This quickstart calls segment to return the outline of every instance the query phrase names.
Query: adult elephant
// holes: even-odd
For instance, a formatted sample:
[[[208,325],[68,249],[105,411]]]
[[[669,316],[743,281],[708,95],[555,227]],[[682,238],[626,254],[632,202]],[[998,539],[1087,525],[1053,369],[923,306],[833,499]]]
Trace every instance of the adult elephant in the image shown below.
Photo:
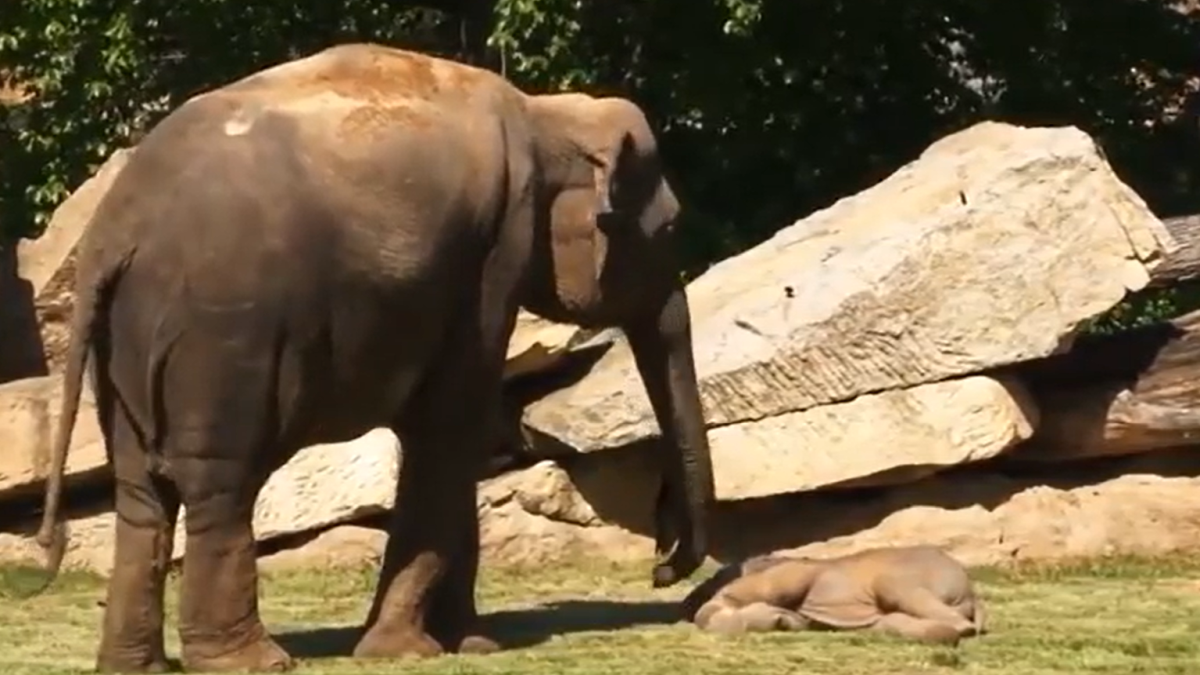
[[[163,588],[178,506],[186,504],[186,537],[179,623],[184,667],[196,670],[286,670],[292,660],[268,635],[257,610],[257,572],[251,521],[255,498],[269,474],[305,445],[351,439],[376,425],[394,428],[406,452],[392,524],[373,604],[355,655],[387,657],[497,648],[478,628],[474,592],[480,545],[474,487],[499,418],[502,365],[518,307],[584,326],[618,325],[626,332],[663,434],[663,482],[658,497],[656,586],[670,585],[694,572],[706,554],[706,513],[715,493],[693,362],[688,307],[672,252],[672,229],[680,207],[662,173],[655,139],[640,108],[626,100],[578,94],[528,96],[494,73],[422,54],[354,43],[275,66],[189,100],[161,121],[140,143],[97,210],[77,255],[77,294],[62,417],[53,452],[40,544],[60,554],[65,538],[58,509],[68,439],[76,416],[82,374],[89,358],[101,424],[116,480],[116,547],[97,662],[101,671],[151,671],[163,668]]]

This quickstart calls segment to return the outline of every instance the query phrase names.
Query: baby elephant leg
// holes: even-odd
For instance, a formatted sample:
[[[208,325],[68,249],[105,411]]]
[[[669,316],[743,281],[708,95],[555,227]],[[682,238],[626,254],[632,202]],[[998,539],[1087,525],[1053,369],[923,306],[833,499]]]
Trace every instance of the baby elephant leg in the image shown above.
[[[769,605],[765,603],[757,602],[740,608],[720,607],[704,607],[697,614],[697,624],[705,630],[723,635],[733,635],[751,632],[806,630],[809,625],[808,620],[794,612]]]
[[[959,642],[961,635],[960,631],[955,627],[935,620],[919,618],[906,614],[897,612],[885,615],[872,626],[873,630],[886,634],[927,643],[955,646]]]
[[[959,637],[976,634],[976,624],[966,615],[972,613],[951,607],[927,589],[918,587],[910,588],[887,593],[895,611],[917,618],[929,620],[952,627]]]
[[[748,632],[787,631],[799,631],[808,629],[810,621],[798,613],[792,611],[760,602],[756,602],[742,608],[738,611]]]

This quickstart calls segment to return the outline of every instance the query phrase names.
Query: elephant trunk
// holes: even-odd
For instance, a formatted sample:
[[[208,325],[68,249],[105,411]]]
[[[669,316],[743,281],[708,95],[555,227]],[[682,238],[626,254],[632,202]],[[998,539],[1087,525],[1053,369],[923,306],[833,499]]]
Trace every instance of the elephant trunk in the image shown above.
[[[668,295],[660,310],[652,319],[626,329],[637,365],[662,433],[660,461],[662,479],[655,507],[657,563],[653,575],[654,588],[670,586],[686,578],[704,562],[708,547],[708,510],[716,499],[711,458],[693,358],[689,310],[684,289],[678,283]]]

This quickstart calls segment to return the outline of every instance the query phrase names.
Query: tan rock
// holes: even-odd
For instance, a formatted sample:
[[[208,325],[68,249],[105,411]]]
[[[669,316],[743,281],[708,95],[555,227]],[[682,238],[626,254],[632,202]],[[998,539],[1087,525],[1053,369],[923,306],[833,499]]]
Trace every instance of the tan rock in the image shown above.
[[[1200,548],[1200,458],[1184,448],[1164,463],[1149,455],[1120,465],[1086,463],[1056,487],[1043,484],[1044,479],[978,472],[935,476],[910,484],[883,489],[797,493],[761,499],[722,503],[714,514],[713,556],[725,561],[750,553],[779,550],[819,556],[838,555],[870,547],[924,543],[941,546],[969,564],[1001,564],[1015,560],[1045,560],[1115,554],[1153,555]],[[541,564],[591,558],[634,561],[652,558],[650,498],[656,487],[652,457],[644,452],[617,451],[572,458],[569,469],[548,461],[482,484],[479,503],[483,557],[486,565]],[[377,564],[385,539],[381,530],[338,525],[299,547],[264,558],[266,569]],[[111,568],[113,515],[109,513],[73,519],[67,567],[88,567],[106,574]],[[0,533],[0,561],[41,559],[30,535],[25,533]],[[176,558],[183,551],[177,538]]]
[[[1200,389],[1195,385],[1200,378],[1200,310],[1164,322],[1114,334],[1081,338],[1068,354],[1019,367],[1020,377],[1028,384],[1043,415],[1033,438],[1012,451],[1011,458],[1035,462],[1060,462],[1105,456],[1129,455],[1195,444],[1200,437]]]
[[[110,512],[71,518],[67,523],[70,536],[63,560],[63,567],[67,569],[88,569],[106,575],[111,571],[114,561],[114,514]],[[15,531],[0,532],[0,563],[31,563],[41,565],[44,561],[43,551],[36,544],[33,535],[37,527],[36,522],[30,522]]]
[[[387,533],[382,530],[352,525],[339,525],[323,532],[298,547],[282,550],[259,559],[260,569],[271,572],[311,568],[323,569],[354,568],[366,565],[378,565],[382,559],[387,540]]]
[[[1125,475],[1096,484],[1070,489],[1030,486],[990,509],[976,503],[958,508],[914,506],[892,513],[873,527],[795,549],[798,554],[819,556],[838,555],[876,546],[929,544],[942,546],[968,565],[1000,564],[1023,560],[1048,560],[1115,555],[1156,555],[1200,548],[1200,478],[1147,475]]]
[[[36,239],[22,241],[18,248],[18,268],[22,276],[31,282],[39,295],[57,276],[83,233],[95,209],[125,165],[132,151],[127,149],[118,149],[86,180],[56,208],[44,232]]]
[[[351,441],[310,446],[303,449],[270,477],[260,493],[255,505],[254,526],[257,540],[264,541],[280,536],[313,530],[385,512],[392,507],[401,463],[401,452],[398,440],[390,430],[377,428]]]
[[[260,541],[322,529],[388,511],[393,506],[396,481],[401,465],[400,447],[395,435],[380,427],[348,442],[315,445],[305,448],[271,476],[260,493],[255,505],[254,524],[256,538]],[[116,518],[111,511],[69,521],[70,543],[63,563],[90,567],[106,573],[110,570]],[[37,524],[30,522],[16,532],[0,533],[0,559],[11,556],[39,557],[40,553],[31,538]],[[181,559],[184,553],[186,512],[185,507],[180,514],[174,542],[174,560]],[[71,507],[69,495],[66,506]]]
[[[543,461],[531,467],[487,481],[480,488],[479,502],[482,558],[488,564],[507,564],[520,565],[598,557],[615,560],[639,560],[653,556],[653,540],[600,519],[565,469],[550,461]],[[620,492],[620,483],[610,484],[610,488]]]
[[[570,339],[580,330],[574,326],[556,323],[532,314],[522,309],[518,314],[516,326],[510,339],[507,351],[504,375],[506,379],[532,373],[550,368],[560,361],[568,350],[567,345]]]
[[[283,468],[264,489],[256,504],[255,528],[258,541],[272,540],[282,536],[326,530],[308,542],[263,557],[265,569],[291,569],[308,566],[352,566],[377,563],[387,539],[384,531],[350,525],[335,525],[389,509],[394,499],[368,480],[373,470],[379,470],[379,486],[388,481],[388,433],[378,429],[369,443],[373,449],[354,453],[374,459],[347,462],[347,454],[328,451],[302,459],[307,463],[331,457],[345,463],[358,464],[339,480],[334,479],[340,470],[330,468],[311,472],[323,478],[297,481]],[[548,460],[527,469],[486,481],[480,486],[478,506],[481,525],[482,557],[490,564],[522,564],[600,556],[616,559],[641,559],[653,555],[653,540],[599,519],[563,469]],[[115,514],[108,512],[71,519],[70,540],[63,566],[88,568],[106,575],[112,570]],[[17,532],[0,532],[0,561],[41,560],[41,553],[31,537],[37,525],[31,522]],[[362,486],[362,496],[328,491],[319,486],[328,482]],[[185,538],[182,525],[176,531],[173,560],[183,558]],[[285,519],[279,515],[289,503],[302,515]],[[317,510],[309,505],[326,502],[330,505]],[[363,438],[350,443],[368,445]]]
[[[1037,411],[1020,382],[975,376],[860,396],[853,400],[717,428],[709,431],[718,499],[741,499],[815,489],[825,486],[856,487],[910,482],[952,465],[989,459],[1031,437],[1037,422]]]
[[[45,357],[51,372],[58,372],[61,368],[69,336],[69,324],[73,306],[74,248],[87,226],[95,209],[127,162],[131,150],[122,149],[115,152],[78,188],[56,208],[43,234],[36,239],[20,241],[17,253],[17,267],[19,275],[31,284]]]
[[[13,491],[25,491],[33,488],[40,489],[49,466],[51,447],[61,411],[62,379],[56,375],[18,380],[0,385],[0,463],[0,500],[10,496]],[[99,427],[93,396],[85,381],[80,408],[69,450],[66,473],[68,486],[76,482],[80,475],[104,467],[107,463],[102,434]]]
[[[717,264],[689,285],[696,361],[707,420],[713,429],[843,401],[868,393],[932,382],[1054,353],[1067,348],[1081,322],[1106,310],[1148,282],[1148,269],[1175,243],[1141,198],[1117,178],[1088,135],[1074,128],[1023,128],[986,121],[943,139],[879,184],[787,227],[763,244]],[[656,434],[658,429],[626,341],[620,340],[578,384],[553,393],[529,406],[524,421],[535,429],[583,452],[626,445]]]

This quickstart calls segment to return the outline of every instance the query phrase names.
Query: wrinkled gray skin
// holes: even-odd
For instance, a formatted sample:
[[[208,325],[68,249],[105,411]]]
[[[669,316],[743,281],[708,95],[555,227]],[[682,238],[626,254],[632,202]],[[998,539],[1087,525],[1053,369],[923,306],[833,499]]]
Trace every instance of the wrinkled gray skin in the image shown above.
[[[726,566],[695,588],[681,603],[685,617],[704,630],[727,635],[753,632],[822,629],[849,630],[867,629],[908,639],[941,644],[957,644],[961,638],[986,632],[985,610],[963,565],[940,549],[929,545],[867,549],[850,555],[824,559],[767,555]]]
[[[57,569],[65,537],[58,512],[63,468],[84,369],[90,363],[104,437],[116,478],[116,560],[109,584],[97,665],[102,672],[163,670],[163,589],[176,513],[184,503],[186,536],[179,625],[184,666],[191,670],[286,670],[293,661],[267,634],[257,610],[257,578],[251,518],[255,498],[267,477],[303,445],[351,439],[375,426],[391,426],[404,444],[405,464],[376,594],[354,655],[371,658],[492,650],[498,646],[479,632],[474,592],[479,546],[474,484],[500,426],[501,373],[518,307],[583,326],[618,326],[626,332],[664,437],[655,586],[671,585],[693,573],[706,552],[706,511],[713,498],[711,466],[693,364],[688,307],[672,251],[672,228],[680,207],[661,171],[654,137],[640,109],[626,100],[579,95],[528,96],[490,71],[374,45],[345,45],[266,70],[186,102],[146,135],[100,205],[77,254],[77,311],[67,365],[64,411],[53,455],[41,540]]]

